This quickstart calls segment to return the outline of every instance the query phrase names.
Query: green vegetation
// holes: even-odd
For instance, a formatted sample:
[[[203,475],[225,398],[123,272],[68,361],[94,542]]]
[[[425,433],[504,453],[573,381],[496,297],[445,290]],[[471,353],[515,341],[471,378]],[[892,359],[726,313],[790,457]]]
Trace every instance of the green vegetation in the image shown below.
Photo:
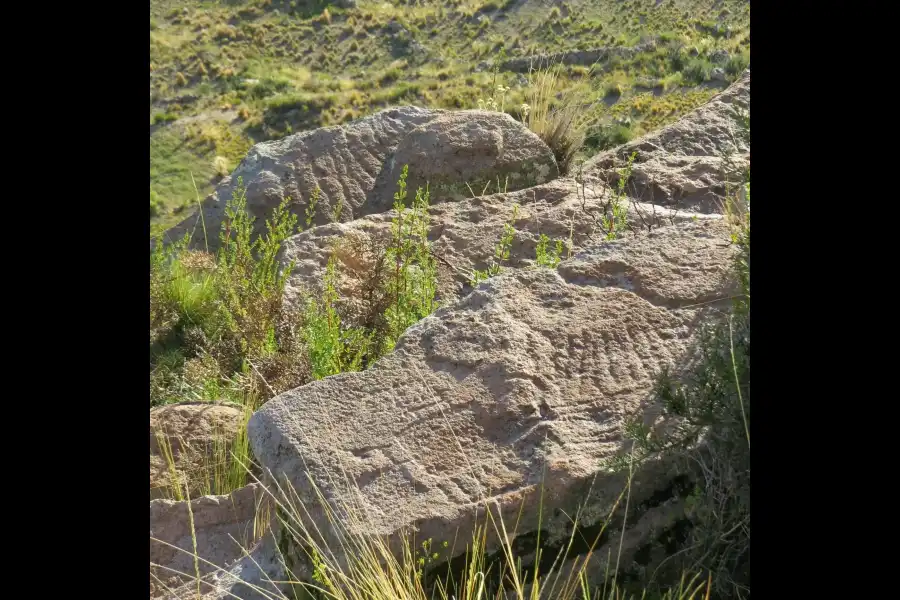
[[[631,177],[632,167],[638,153],[634,152],[629,156],[626,166],[619,170],[616,186],[612,192],[612,196],[600,218],[602,230],[604,231],[607,240],[613,240],[619,238],[627,228],[628,201],[626,186]]]
[[[281,204],[267,223],[267,234],[251,242],[252,220],[247,216],[245,190],[240,180],[232,200],[228,203],[220,237],[223,246],[217,255],[187,249],[187,237],[179,243],[168,246],[158,243],[151,257],[150,316],[151,347],[150,352],[151,405],[180,400],[210,400],[229,399],[243,404],[247,395],[258,397],[261,385],[286,389],[303,382],[305,359],[296,337],[285,323],[285,313],[282,299],[285,281],[291,269],[280,269],[275,257],[283,241],[295,231],[296,217],[287,211],[287,200]]]
[[[508,260],[511,248],[515,235],[515,230],[512,224],[517,220],[519,206],[514,204],[512,214],[509,222],[504,225],[504,229],[494,251],[491,262],[486,269],[482,270],[474,269],[470,279],[470,283],[473,287],[485,280],[500,273],[503,261]]]
[[[562,240],[557,240],[552,247],[548,246],[550,241],[549,237],[542,233],[536,246],[536,264],[541,267],[545,267],[553,269],[557,267],[561,259],[563,244]]]
[[[251,242],[253,223],[246,210],[246,191],[240,178],[220,231],[221,248],[215,256],[206,252],[187,249],[187,238],[168,247],[158,243],[151,257],[150,331],[151,406],[181,400],[206,401],[228,399],[244,404],[248,396],[253,398],[252,406],[277,393],[329,375],[365,368],[392,349],[403,332],[411,325],[435,310],[437,268],[427,240],[429,193],[421,188],[407,207],[407,167],[403,168],[395,198],[391,243],[384,248],[363,247],[350,239],[336,243],[326,268],[320,297],[307,298],[301,314],[284,304],[284,287],[294,265],[280,268],[277,257],[284,241],[296,231],[298,218],[287,210],[289,199],[285,199],[266,223],[266,234]],[[354,314],[343,315],[338,290],[341,278],[357,280],[360,309]],[[319,190],[312,193],[306,214],[307,227],[313,221]],[[355,273],[342,266],[349,262],[365,266]],[[340,207],[335,207],[331,217],[340,218]]]
[[[429,219],[428,215],[429,193],[419,188],[411,208],[406,207],[408,166],[404,166],[398,183],[399,189],[395,196],[394,210],[395,214],[391,227],[392,241],[387,250],[387,264],[393,266],[393,274],[388,278],[387,297],[392,300],[385,314],[388,334],[380,352],[387,352],[391,350],[402,333],[410,326],[434,311],[437,277],[436,262],[430,251],[428,239]]]
[[[150,8],[150,79],[151,221],[154,234],[187,216],[223,175],[236,167],[252,143],[322,126],[340,124],[392,105],[406,104],[453,109],[477,108],[479,99],[493,98],[498,108],[526,122],[548,139],[562,166],[666,123],[703,103],[749,62],[749,6],[741,1],[688,0],[604,2],[570,0],[558,6],[540,2],[500,2],[488,0],[358,0],[356,8],[345,9],[315,1],[246,0],[242,2],[152,0]],[[628,58],[613,56],[594,65],[559,65],[552,79],[500,70],[502,60],[547,53],[633,45],[656,37],[658,45]],[[709,81],[715,68],[725,69],[726,82]],[[550,110],[542,112],[534,96],[546,98]],[[591,107],[577,116],[565,106]],[[476,69],[483,60],[494,63],[494,69]]]
[[[303,337],[308,348],[314,380],[342,372],[365,369],[392,349],[399,338],[408,327],[435,310],[437,272],[427,239],[429,196],[427,190],[419,189],[411,206],[406,205],[408,168],[404,165],[395,197],[390,244],[384,249],[368,247],[352,239],[339,241],[334,247],[326,269],[321,298],[309,298],[303,326]],[[342,318],[339,308],[340,299],[338,290],[339,266],[343,262],[365,265],[355,272],[342,272],[342,276],[357,280],[358,285],[353,287],[358,297],[353,299],[363,306],[353,318]],[[342,262],[339,257],[352,258]]]

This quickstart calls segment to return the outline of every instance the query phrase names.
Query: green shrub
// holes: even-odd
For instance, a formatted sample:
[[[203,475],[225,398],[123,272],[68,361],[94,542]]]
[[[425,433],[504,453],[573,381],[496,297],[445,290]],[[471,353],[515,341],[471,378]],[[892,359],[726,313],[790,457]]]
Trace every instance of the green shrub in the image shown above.
[[[600,219],[601,225],[607,240],[613,240],[622,236],[627,227],[628,200],[626,191],[626,187],[631,175],[633,163],[636,157],[636,151],[629,156],[626,166],[619,170],[617,183],[610,200],[605,207]]]
[[[162,202],[155,191],[151,190],[150,193],[150,217],[151,219],[160,215],[164,210],[164,206]]]
[[[586,146],[597,152],[620,146],[630,141],[634,136],[633,131],[630,126],[623,124],[610,124],[602,127],[588,136],[586,140]]]
[[[434,311],[437,276],[435,260],[431,254],[428,240],[429,218],[428,213],[430,197],[428,190],[418,189],[411,207],[406,206],[408,166],[404,165],[395,195],[394,209],[395,213],[391,228],[392,240],[386,254],[386,261],[393,269],[393,276],[388,278],[388,297],[394,299],[386,313],[389,335],[384,351],[391,350],[402,333],[411,325]]]
[[[556,240],[552,247],[548,247],[550,240],[546,234],[541,234],[536,248],[536,264],[539,266],[554,269],[557,267],[561,260],[563,245],[562,240]]]
[[[304,357],[285,322],[286,318],[282,300],[285,282],[293,265],[281,269],[277,256],[283,242],[295,231],[297,218],[287,210],[288,199],[282,202],[266,225],[266,233],[251,241],[254,220],[247,215],[245,187],[239,178],[232,199],[228,202],[220,236],[221,245],[217,256],[188,248],[189,237],[167,246],[159,239],[151,256],[150,315],[151,345],[151,404],[184,399],[214,399],[226,390],[242,393],[237,379],[251,372],[267,371],[266,386],[287,389],[304,381]],[[218,365],[215,370],[207,369],[208,377],[190,378],[186,368],[194,357],[202,360],[208,356]]]
[[[249,93],[252,98],[260,99],[279,94],[285,93],[291,90],[292,86],[291,82],[285,79],[264,78],[249,88]]]
[[[333,255],[328,262],[324,279],[321,298],[308,300],[304,321],[303,337],[308,349],[312,378],[317,379],[347,371],[356,371],[360,369],[368,346],[365,332],[355,327],[344,327],[336,307],[338,301],[336,263]]]
[[[712,66],[707,59],[698,57],[690,60],[685,67],[683,73],[686,81],[698,85],[709,80],[712,69]]]
[[[333,246],[326,271],[321,298],[308,301],[304,327],[304,339],[308,348],[314,378],[366,368],[392,349],[406,329],[435,310],[437,270],[427,237],[429,225],[429,192],[420,188],[410,206],[406,205],[408,168],[404,165],[394,198],[394,216],[391,223],[391,240],[385,248],[367,247],[356,238],[345,238]],[[350,283],[346,287],[357,297],[340,299],[336,288],[340,276]],[[343,299],[358,307],[353,311],[341,309]],[[354,270],[346,264],[361,265]],[[340,217],[337,207],[332,216]]]
[[[478,285],[481,282],[501,272],[502,263],[509,258],[511,246],[515,236],[515,230],[513,226],[518,214],[519,205],[514,205],[512,214],[509,222],[504,225],[504,230],[493,254],[492,261],[485,270],[474,270],[470,278],[470,283],[473,287]]]
[[[747,67],[750,61],[749,52],[744,52],[731,56],[728,60],[724,68],[727,74],[733,77],[740,75]]]
[[[152,124],[156,124],[174,121],[178,119],[178,115],[173,113],[165,112],[159,112],[154,114],[152,120]]]

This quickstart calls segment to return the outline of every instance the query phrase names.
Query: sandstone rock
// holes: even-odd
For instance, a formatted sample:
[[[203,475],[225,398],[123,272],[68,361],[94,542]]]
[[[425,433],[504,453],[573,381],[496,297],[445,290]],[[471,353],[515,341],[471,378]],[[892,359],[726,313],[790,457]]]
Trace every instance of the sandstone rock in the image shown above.
[[[225,215],[225,206],[232,197],[238,178],[242,178],[246,188],[248,214],[256,218],[256,233],[263,231],[265,220],[284,197],[292,198],[291,210],[302,217],[313,191],[319,185],[321,193],[315,219],[316,224],[327,223],[335,204],[343,202],[342,220],[350,220],[371,212],[364,204],[385,159],[407,133],[444,112],[411,107],[387,109],[344,126],[323,128],[297,134],[278,140],[256,144],[232,174],[221,181],[214,192],[201,204],[210,249],[215,250],[219,243],[219,230]],[[190,231],[193,244],[204,246],[203,233],[199,215],[192,215],[165,233],[166,240],[179,240]]]
[[[274,583],[288,580],[277,545],[271,533],[267,533],[247,555],[235,561],[226,569],[219,569],[201,576],[201,596],[199,600],[222,600],[236,598],[243,600],[268,600],[290,597],[284,587]],[[196,581],[191,581],[165,594],[165,600],[198,600]]]
[[[604,238],[596,220],[608,200],[609,191],[599,185],[590,184],[583,187],[568,177],[524,190],[437,204],[430,209],[431,222],[430,237],[433,252],[438,258],[438,301],[443,304],[454,302],[470,291],[469,279],[473,270],[486,268],[514,204],[520,204],[519,216],[513,225],[516,232],[505,268],[524,268],[534,265],[536,245],[541,234],[568,243],[571,234],[572,254]],[[282,262],[293,261],[294,267],[286,285],[285,298],[288,305],[297,306],[305,293],[318,294],[326,265],[336,243],[351,239],[362,239],[375,246],[385,246],[390,238],[390,221],[393,215],[392,211],[350,222],[316,227],[289,238],[283,247]],[[699,219],[718,219],[718,215],[697,214],[634,201],[629,206],[629,220],[637,231],[647,231],[660,226]],[[351,292],[352,282],[344,281],[341,288],[342,297]]]
[[[637,152],[632,174],[633,183],[629,185],[629,195],[647,202],[707,213],[718,212],[726,186],[726,172],[735,167],[739,168],[749,164],[749,147],[737,132],[738,128],[734,113],[735,109],[749,110],[750,84],[750,71],[746,70],[740,79],[710,101],[671,125],[610,151],[599,154],[583,166],[588,179],[606,180],[613,184],[618,180],[617,170],[624,166],[627,158],[632,152]],[[729,154],[733,165],[723,159]]]
[[[511,521],[522,508],[518,540],[526,545],[537,524],[538,486],[544,486],[543,543],[555,548],[567,538],[573,507],[581,506],[582,524],[604,519],[625,485],[622,475],[604,472],[601,461],[628,450],[621,428],[625,414],[644,407],[646,424],[655,424],[653,380],[663,365],[683,366],[691,359],[697,326],[727,305],[734,290],[729,272],[734,249],[728,244],[728,227],[708,198],[723,181],[715,175],[722,153],[737,150],[739,159],[750,151],[733,133],[732,106],[749,106],[749,70],[736,84],[677,123],[587,162],[581,179],[559,179],[522,190],[448,202],[434,195],[429,236],[447,277],[439,288],[443,309],[408,329],[393,352],[367,371],[330,377],[277,396],[254,415],[248,427],[254,454],[273,475],[294,485],[315,520],[322,520],[309,477],[335,505],[351,501],[364,510],[365,522],[353,530],[366,535],[416,531],[418,539],[469,539],[474,516],[484,513],[485,499]],[[297,261],[285,294],[290,299],[316,289],[333,243],[341,239],[383,244],[389,235],[391,211],[376,214],[375,175],[351,222],[321,225],[288,239],[281,259]],[[673,526],[683,514],[681,479],[673,463],[649,463],[633,480],[628,530],[612,532],[595,556],[618,552],[620,534],[625,562],[655,533]],[[274,542],[268,536],[226,573],[206,575],[206,598],[258,598],[240,580],[254,584],[283,577]],[[596,217],[609,198],[607,186],[632,150],[640,151],[629,190],[629,229],[620,241],[604,242]],[[521,205],[513,247],[503,273],[472,289],[466,281],[472,268],[483,268],[515,203]],[[574,256],[554,270],[532,268],[538,235],[567,239],[571,230]],[[387,152],[376,180],[388,188],[388,156],[399,150],[403,139]],[[668,196],[688,196],[690,213]],[[339,482],[345,472],[356,488],[349,490]],[[189,585],[173,597],[192,598]]]
[[[245,554],[242,547],[249,550],[255,547],[262,532],[269,523],[268,514],[270,510],[264,490],[257,484],[253,483],[228,495],[201,497],[191,501],[191,505],[198,556],[218,567],[227,568]],[[172,589],[195,577],[191,523],[187,502],[158,499],[150,502],[150,534],[151,596],[165,596],[168,588]],[[199,564],[200,576],[208,575],[214,571],[214,567],[200,560]]]
[[[483,192],[485,186],[492,186],[494,191],[523,189],[557,178],[559,170],[552,152],[546,144],[522,123],[501,112],[471,110],[443,114],[409,132],[390,156],[376,182],[367,204],[369,212],[382,212],[390,210],[403,166],[408,164],[409,174],[407,184],[410,202],[419,187],[429,186],[432,204],[448,200],[457,201]]]
[[[405,107],[383,111],[345,126],[321,129],[255,145],[232,175],[222,180],[215,192],[203,204],[203,215],[210,249],[215,251],[226,205],[232,196],[238,178],[242,177],[246,188],[247,210],[256,220],[256,234],[263,232],[265,221],[284,196],[293,199],[290,209],[303,217],[311,195],[317,184],[321,191],[314,222],[319,225],[329,223],[336,202],[342,203],[341,221],[350,221],[365,215],[383,212],[391,208],[402,166],[409,164],[409,203],[419,187],[431,182],[432,203],[469,197],[472,189],[482,194],[486,183],[509,190],[521,189],[558,177],[559,173],[554,156],[548,147],[525,126],[504,113],[477,111],[444,112]],[[199,215],[193,215],[165,233],[168,240],[178,240],[191,231],[194,245],[205,247]]]
[[[434,253],[441,258],[438,265],[441,281],[438,291],[442,303],[455,301],[471,290],[467,284],[471,270],[485,268],[514,203],[522,207],[515,226],[516,234],[507,267],[516,268],[532,264],[539,234],[568,241],[571,232],[573,253],[602,237],[596,222],[611,193],[606,183],[615,185],[626,158],[633,150],[639,152],[626,191],[631,197],[629,208],[630,236],[634,229],[645,232],[659,226],[697,219],[718,218],[724,185],[723,171],[727,166],[721,155],[737,149],[732,166],[745,166],[749,161],[748,149],[735,133],[736,124],[730,111],[734,107],[747,108],[749,104],[749,71],[740,80],[709,103],[671,125],[588,161],[583,168],[583,181],[563,178],[522,190],[432,205],[430,239]],[[373,214],[352,222],[317,227],[288,239],[283,250],[283,260],[296,262],[285,295],[289,303],[295,302],[306,290],[316,292],[333,243],[349,235],[360,235],[384,244],[389,239],[391,212]]]
[[[177,471],[181,475],[186,472],[190,475],[188,479],[199,486],[201,481],[198,474],[204,464],[208,463],[216,443],[216,438],[230,442],[245,423],[245,412],[240,406],[197,402],[173,404],[151,408],[149,432],[150,454],[150,487],[151,499],[166,496],[166,489],[170,483],[169,466],[159,446],[157,432],[162,432],[171,448]],[[191,495],[198,494],[198,487],[190,489]]]
[[[689,354],[696,326],[733,293],[729,272],[732,254],[721,219],[662,228],[629,240],[591,246],[556,269],[516,269],[484,282],[469,295],[409,328],[392,353],[366,371],[329,377],[278,396],[252,416],[248,429],[254,454],[275,477],[288,479],[315,517],[315,500],[306,471],[330,500],[349,497],[333,477],[344,472],[360,489],[356,499],[368,518],[364,533],[389,535],[411,527],[420,539],[467,539],[480,502],[490,498],[506,516],[515,516],[524,502],[520,531],[531,531],[537,524],[535,489],[544,485],[545,528],[563,536],[566,519],[561,511],[572,511],[593,486],[591,506],[595,517],[608,510],[622,488],[622,479],[603,475],[600,462],[623,451],[622,421],[627,413],[651,404],[654,378],[664,365],[679,365]],[[662,468],[638,479],[631,502],[641,503],[669,483]]]

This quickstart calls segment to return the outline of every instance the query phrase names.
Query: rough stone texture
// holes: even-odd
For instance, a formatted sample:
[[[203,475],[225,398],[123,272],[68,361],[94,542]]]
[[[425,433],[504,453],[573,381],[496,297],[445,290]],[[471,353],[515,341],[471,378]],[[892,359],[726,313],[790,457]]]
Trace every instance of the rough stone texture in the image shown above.
[[[258,484],[253,483],[228,495],[200,497],[190,502],[199,557],[208,561],[221,568],[226,568],[243,556],[242,544],[249,550],[257,544],[254,538],[254,522],[258,508],[265,510],[265,493]],[[151,574],[151,596],[166,595],[166,588],[176,588],[182,583],[191,579],[194,573],[193,544],[187,502],[158,499],[150,502],[150,551],[151,573],[156,575],[164,584],[160,584]],[[201,560],[199,564],[201,576],[210,573],[215,569]],[[159,540],[187,551],[183,552],[154,540]]]
[[[552,152],[546,144],[523,124],[504,113],[488,111],[470,110],[444,114],[413,130],[403,139],[387,161],[372,190],[368,204],[369,210],[378,213],[390,210],[394,202],[393,198],[404,164],[409,166],[407,185],[409,202],[415,195],[417,188],[429,186],[432,204],[448,200],[458,201],[483,191],[486,185],[496,192],[499,188],[513,191],[533,186],[559,177],[559,170]]]
[[[649,403],[654,378],[664,365],[678,365],[688,355],[694,329],[716,302],[723,304],[732,293],[729,272],[732,250],[727,241],[727,227],[720,219],[663,228],[627,241],[592,246],[556,269],[517,269],[488,280],[459,302],[442,309],[407,330],[395,350],[366,372],[341,374],[277,396],[252,416],[248,429],[255,456],[278,477],[286,477],[313,509],[314,503],[306,468],[329,499],[346,498],[346,490],[332,482],[335,473],[346,473],[360,489],[359,501],[368,514],[367,534],[392,534],[404,528],[415,528],[420,539],[451,540],[458,533],[465,540],[480,499],[491,498],[507,516],[514,515],[525,501],[521,531],[536,526],[534,488],[543,480],[545,514],[573,510],[602,461],[623,450],[622,424],[625,415]],[[598,506],[608,509],[621,489],[621,479],[599,477],[594,484]],[[657,473],[638,486],[632,501],[642,502],[667,481]],[[564,522],[551,519],[545,526],[562,530]]]
[[[643,201],[707,213],[718,212],[725,189],[725,172],[729,167],[722,157],[729,154],[737,167],[749,164],[749,148],[736,132],[736,125],[733,114],[735,108],[749,110],[750,92],[750,73],[749,68],[735,83],[705,104],[671,125],[615,149],[599,154],[584,165],[590,180],[608,180],[613,184],[618,178],[616,170],[622,167],[632,152],[637,152],[632,174],[633,180],[629,187],[629,194]]]
[[[166,463],[160,450],[156,432],[163,432],[171,447],[176,468],[179,473],[189,472],[195,474],[212,453],[215,437],[222,436],[228,440],[232,440],[244,423],[244,410],[236,405],[228,404],[196,403],[171,404],[150,409],[149,441],[150,445],[150,489],[151,499],[163,497],[170,480],[170,474]],[[197,493],[197,489],[191,489],[192,494]]]
[[[713,175],[720,155],[735,148],[730,107],[749,105],[749,70],[736,84],[681,121],[587,163],[581,180],[560,179],[524,190],[436,204],[432,209],[431,244],[449,275],[440,288],[444,308],[407,330],[394,352],[366,372],[342,374],[279,395],[254,415],[249,426],[252,449],[264,467],[291,482],[317,517],[306,469],[331,502],[357,502],[365,514],[364,534],[393,534],[404,529],[416,529],[418,539],[467,539],[486,498],[510,520],[523,508],[519,531],[523,544],[536,525],[538,483],[544,482],[544,543],[557,544],[568,536],[569,514],[581,503],[581,524],[603,519],[625,486],[622,476],[603,473],[600,460],[628,450],[620,428],[625,415],[643,407],[646,425],[658,423],[652,389],[655,374],[665,365],[683,367],[692,359],[695,327],[726,306],[734,290],[729,271],[733,252],[724,220],[703,200],[722,182]],[[624,535],[622,561],[626,564],[648,538],[673,526],[683,515],[683,495],[673,463],[650,463],[634,476],[627,530],[612,528],[594,558],[618,552],[620,535]],[[389,233],[389,212],[342,223],[318,226],[288,240],[282,259],[297,261],[286,292],[289,299],[317,286],[334,240],[358,237],[382,243]],[[273,540],[268,537],[225,574],[205,578],[218,589],[205,598],[259,598],[236,580],[256,582],[281,576]],[[621,241],[604,242],[595,218],[609,197],[606,185],[633,149],[641,152],[633,173],[639,185],[630,186],[629,222],[634,226]],[[471,268],[483,268],[514,203],[521,205],[514,245],[504,273],[471,289],[466,282]],[[532,269],[535,243],[540,232],[565,240],[571,230],[574,256],[555,269]],[[689,212],[669,201],[667,193],[695,195]],[[333,480],[344,472],[359,488],[358,495]],[[644,194],[651,184],[659,186],[659,195]],[[188,585],[179,598],[191,597]],[[750,151],[737,142],[739,154]]]
[[[293,199],[289,209],[303,218],[311,195],[317,185],[321,188],[314,224],[328,224],[336,203],[342,204],[340,221],[347,222],[366,215],[383,212],[391,208],[402,166],[409,164],[409,202],[419,187],[430,181],[432,203],[470,197],[469,185],[480,194],[486,183],[513,191],[559,177],[559,171],[551,149],[525,126],[504,113],[477,111],[447,112],[408,107],[383,111],[345,126],[325,128],[255,145],[232,175],[223,179],[202,207],[209,248],[215,251],[227,203],[232,198],[237,179],[242,177],[246,188],[247,212],[256,219],[256,234],[264,232],[265,222],[284,197]],[[200,215],[192,215],[165,233],[168,241],[180,240],[187,232],[192,232],[192,244],[205,247]]]
[[[489,262],[504,225],[511,217],[513,204],[520,204],[518,217],[513,224],[516,231],[509,258],[503,266],[511,269],[534,265],[535,250],[540,234],[567,241],[571,233],[573,253],[604,238],[595,220],[608,198],[608,190],[597,183],[583,188],[571,179],[558,179],[543,185],[507,194],[497,194],[433,206],[430,211],[431,220],[430,237],[433,252],[438,258],[438,300],[444,304],[458,300],[471,290],[469,279],[473,269],[484,269]],[[294,266],[286,285],[286,301],[296,306],[305,292],[317,293],[334,244],[352,237],[363,238],[374,244],[386,244],[390,238],[391,212],[368,216],[350,223],[331,224],[313,228],[291,237],[285,243],[282,256],[283,262],[294,261]],[[655,227],[699,219],[717,219],[719,215],[708,215],[674,210],[644,203],[631,203],[629,220],[637,230],[644,232]]]
[[[271,534],[267,533],[247,555],[235,561],[226,569],[217,570],[201,577],[201,600],[221,600],[237,598],[241,600],[268,600],[289,597],[285,595],[285,590],[271,582],[284,581],[288,579],[278,552],[277,545]],[[164,596],[165,600],[198,600],[196,581],[191,581],[177,588],[170,587],[170,591]]]
[[[343,202],[342,220],[351,220],[367,213],[364,204],[386,157],[411,130],[445,112],[412,107],[388,109],[346,125],[318,129],[289,136],[283,139],[256,144],[232,174],[221,181],[214,192],[201,204],[210,247],[213,251],[219,244],[218,236],[226,204],[231,199],[237,179],[241,176],[247,189],[247,209],[252,216],[257,217],[257,234],[264,229],[265,220],[285,196],[293,199],[291,210],[302,218],[312,192],[318,184],[321,192],[315,220],[317,224],[326,223],[336,202]],[[203,244],[203,233],[199,215],[192,215],[165,233],[167,240],[178,240],[191,231],[193,244]]]
[[[680,222],[719,218],[719,196],[724,190],[721,154],[731,150],[736,143],[743,156],[734,157],[735,165],[746,165],[748,150],[734,133],[735,124],[729,110],[735,105],[747,108],[749,101],[749,71],[740,80],[699,109],[675,123],[613,151],[604,153],[584,165],[582,182],[569,176],[519,191],[436,204],[430,209],[432,250],[439,258],[439,299],[444,303],[455,301],[471,290],[468,281],[472,269],[485,269],[514,204],[521,207],[515,224],[516,235],[506,267],[516,268],[533,265],[536,244],[541,232],[554,239],[568,240],[571,232],[573,253],[597,241],[604,236],[596,221],[611,194],[607,181],[614,186],[627,157],[633,150],[639,153],[634,166],[632,182],[626,190],[632,198],[629,207],[629,235]],[[303,232],[285,241],[282,259],[296,263],[285,289],[288,302],[294,302],[306,291],[317,291],[334,242],[354,234],[383,244],[389,239],[391,211],[344,223],[323,225]]]

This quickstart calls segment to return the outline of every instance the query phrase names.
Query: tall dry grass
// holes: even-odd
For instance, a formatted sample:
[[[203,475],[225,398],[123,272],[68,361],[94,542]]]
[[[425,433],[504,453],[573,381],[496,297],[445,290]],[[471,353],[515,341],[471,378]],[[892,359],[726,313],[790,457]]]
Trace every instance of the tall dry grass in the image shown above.
[[[526,95],[528,108],[525,120],[527,126],[545,142],[553,152],[562,175],[568,173],[577,152],[584,146],[589,127],[595,123],[598,117],[597,110],[601,104],[598,96],[580,88],[562,89],[563,77],[561,79],[562,63],[543,65],[529,73],[529,84]]]

